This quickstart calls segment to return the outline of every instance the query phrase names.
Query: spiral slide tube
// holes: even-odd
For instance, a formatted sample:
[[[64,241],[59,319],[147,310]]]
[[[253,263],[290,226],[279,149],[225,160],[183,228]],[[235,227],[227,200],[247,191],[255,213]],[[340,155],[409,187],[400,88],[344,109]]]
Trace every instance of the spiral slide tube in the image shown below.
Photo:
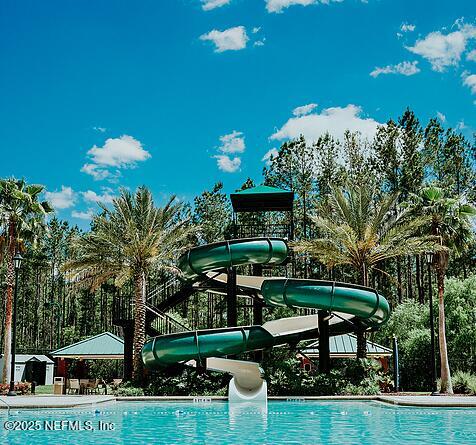
[[[209,369],[221,370],[234,375],[230,389],[230,400],[249,400],[252,394],[257,394],[260,400],[263,396],[263,382],[259,388],[255,385],[260,379],[245,377],[251,375],[256,377],[259,367],[257,363],[249,362],[249,366],[240,361],[217,358],[287,344],[297,344],[300,340],[316,338],[319,334],[317,314],[308,316],[285,318],[268,322],[261,326],[232,327],[185,332],[155,337],[148,340],[143,347],[142,356],[145,365],[150,368],[164,367],[180,362],[190,364],[192,360],[203,363],[207,362]],[[330,281],[300,279],[274,278],[262,280],[261,294],[268,305],[295,308],[311,308],[325,310],[338,315],[329,321],[329,335],[336,335],[354,330],[350,319],[365,329],[376,329],[387,321],[391,312],[387,300],[373,289],[361,286]],[[288,258],[288,247],[285,240],[278,238],[252,238],[226,241],[197,247],[190,250],[179,259],[178,265],[187,280],[195,281],[208,272],[216,271],[236,266],[254,264],[280,265]]]

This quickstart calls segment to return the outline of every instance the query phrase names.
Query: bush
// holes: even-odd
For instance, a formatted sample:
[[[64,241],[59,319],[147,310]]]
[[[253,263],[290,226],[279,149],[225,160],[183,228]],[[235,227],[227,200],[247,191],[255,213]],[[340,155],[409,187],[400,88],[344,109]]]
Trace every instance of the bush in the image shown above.
[[[131,384],[127,382],[119,386],[117,389],[113,390],[113,395],[122,397],[135,396],[143,396],[145,391],[141,388],[132,386]]]
[[[431,365],[430,354],[429,312],[428,303],[421,305],[415,302],[405,302],[394,309],[387,324],[375,334],[376,341],[391,348],[391,340],[394,334],[398,338],[399,348],[401,387],[404,390],[422,391],[431,390],[432,386],[430,369]],[[450,368],[476,374],[476,276],[472,276],[464,280],[450,278],[445,281],[445,297],[446,333]],[[435,297],[434,302],[435,324],[436,337],[438,336],[438,303]],[[436,338],[436,362],[439,363],[438,339]]]
[[[458,371],[452,376],[453,389],[455,394],[465,394],[476,395],[476,375],[471,374],[466,372]]]
[[[400,386],[402,390],[410,391],[423,391],[431,389],[431,374],[429,371],[431,365],[430,352],[429,309],[427,305],[421,305],[415,302],[405,302],[394,309],[388,322],[381,330],[376,332],[375,337],[376,341],[384,345],[391,347],[391,342],[394,335],[398,338],[399,355]]]
[[[445,301],[446,331],[448,346],[449,362],[451,368],[465,371],[476,374],[476,276],[473,276],[463,280],[452,278],[445,281]]]
[[[149,383],[145,389],[145,395],[189,395],[193,396],[198,395],[227,395],[227,387],[230,376],[226,374],[212,371],[201,372],[193,368],[178,365],[162,370],[155,371],[149,378]]]
[[[333,360],[331,374],[322,374],[316,370],[309,372],[302,370],[299,362],[294,356],[294,352],[286,350],[272,350],[267,355],[267,359],[262,362],[268,384],[268,391],[270,395],[290,396],[325,395],[345,395],[349,394],[370,395],[378,394],[381,387],[388,386],[388,377],[383,373],[379,362],[367,359],[359,360],[352,359],[346,360]]]
[[[123,363],[116,360],[92,360],[88,362],[88,374],[92,377],[102,379],[105,381],[111,381],[119,375],[123,375]]]
[[[30,394],[31,392],[31,383],[27,382],[19,382],[15,383],[14,388],[15,392],[20,395]],[[10,385],[8,384],[0,384],[0,395],[6,395],[9,391]]]

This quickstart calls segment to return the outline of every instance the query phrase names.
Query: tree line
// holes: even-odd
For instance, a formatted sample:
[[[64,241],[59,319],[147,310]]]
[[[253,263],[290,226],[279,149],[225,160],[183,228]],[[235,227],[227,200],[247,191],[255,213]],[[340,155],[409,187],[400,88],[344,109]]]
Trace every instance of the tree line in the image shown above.
[[[408,301],[427,302],[429,279],[434,279],[439,299],[439,336],[443,390],[452,391],[444,342],[444,277],[465,278],[474,273],[476,267],[472,220],[476,198],[476,145],[454,129],[445,129],[436,118],[423,127],[413,112],[408,109],[399,118],[379,127],[372,141],[364,140],[359,133],[346,132],[342,141],[326,133],[313,143],[302,137],[284,143],[263,170],[262,178],[248,179],[240,188],[248,188],[260,183],[293,191],[295,195],[293,214],[295,265],[295,276],[355,282],[378,288],[394,308]],[[135,376],[141,375],[139,352],[145,337],[143,303],[148,282],[176,273],[174,262],[179,254],[192,245],[217,241],[232,236],[232,206],[220,182],[196,197],[192,203],[178,203],[173,197],[164,207],[157,207],[149,191],[143,186],[134,194],[123,190],[110,208],[102,205],[86,233],[50,215],[52,207],[41,199],[43,188],[13,179],[3,179],[0,184],[2,292],[2,346],[7,355],[11,329],[11,308],[13,292],[13,254],[20,249],[27,260],[22,271],[19,298],[18,330],[20,350],[47,351],[103,330],[118,331],[112,324],[111,308],[114,289],[129,285],[133,291],[135,306]],[[290,224],[289,215],[277,212],[255,214],[239,214],[238,223],[262,226]],[[207,294],[199,294],[190,305],[184,305],[181,315],[189,318],[193,310],[200,311]],[[432,264],[428,268],[426,252],[433,252]],[[224,310],[216,305],[212,310]]]

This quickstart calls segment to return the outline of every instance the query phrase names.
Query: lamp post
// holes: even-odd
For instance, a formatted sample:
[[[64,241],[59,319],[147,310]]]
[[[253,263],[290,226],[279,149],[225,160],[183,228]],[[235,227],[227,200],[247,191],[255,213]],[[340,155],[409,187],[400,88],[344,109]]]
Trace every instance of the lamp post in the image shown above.
[[[15,373],[16,351],[16,331],[17,309],[18,282],[18,277],[22,262],[23,258],[20,253],[17,252],[14,257],[15,279],[15,285],[13,307],[13,320],[12,329],[11,352],[11,366],[10,375],[11,373],[9,391],[7,395],[10,396],[16,396],[15,387]]]
[[[432,386],[432,395],[439,395],[437,388],[437,376],[435,354],[435,341],[434,324],[433,301],[432,286],[431,271],[431,267],[433,263],[434,257],[434,252],[426,252],[426,258],[428,269],[428,276],[429,298],[429,309],[430,323],[431,345],[431,352],[430,350],[431,358]]]

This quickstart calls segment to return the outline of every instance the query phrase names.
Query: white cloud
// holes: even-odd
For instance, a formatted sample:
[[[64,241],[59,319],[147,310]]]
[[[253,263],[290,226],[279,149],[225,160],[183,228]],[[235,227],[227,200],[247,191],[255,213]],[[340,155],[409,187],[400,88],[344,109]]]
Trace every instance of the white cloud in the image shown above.
[[[249,39],[244,26],[237,26],[221,31],[215,29],[207,33],[200,36],[201,41],[211,41],[216,45],[215,52],[223,52],[229,50],[240,50],[246,48],[246,45]]]
[[[459,30],[444,34],[440,31],[432,32],[422,39],[417,40],[413,47],[406,48],[413,53],[421,56],[430,62],[433,70],[440,72],[444,71],[448,66],[457,66],[461,60],[461,56],[466,49],[468,40],[476,38],[476,26],[465,24],[460,20],[455,23]]]
[[[108,138],[103,147],[94,146],[87,152],[95,164],[102,166],[111,167],[125,168],[133,166],[140,161],[144,161],[151,157],[150,153],[143,148],[141,142],[130,136],[124,135],[119,138]]]
[[[68,187],[62,186],[61,191],[49,192],[45,192],[45,197],[52,205],[56,209],[65,209],[73,206],[76,199],[76,195],[72,188]]]
[[[300,116],[308,114],[314,110],[317,106],[317,104],[313,103],[311,103],[309,104],[297,107],[293,110],[293,115],[296,116]]]
[[[92,202],[96,203],[99,202],[104,204],[108,204],[112,203],[115,197],[112,192],[112,190],[108,188],[104,188],[102,194],[99,194],[91,190],[87,190],[86,192],[81,192],[81,194],[86,202]]]
[[[252,30],[252,34],[254,34],[258,33],[261,29],[261,27],[254,27]]]
[[[100,132],[101,133],[103,133],[107,131],[107,129],[105,127],[95,126],[94,125],[93,130]]]
[[[245,144],[243,133],[235,130],[232,133],[224,135],[220,137],[221,145],[218,149],[223,153],[243,153],[246,147]]]
[[[406,23],[402,23],[400,29],[403,32],[413,32],[416,28],[417,27],[413,24]]]
[[[97,180],[104,179],[113,176],[117,176],[117,170],[115,175],[111,173],[110,168],[122,169],[135,167],[138,162],[145,161],[151,157],[150,153],[144,149],[141,142],[131,136],[125,135],[118,138],[108,138],[102,148],[95,145],[87,152],[92,162],[84,164],[81,171],[90,175]]]
[[[261,160],[265,162],[268,165],[272,164],[271,163],[272,158],[276,158],[278,155],[278,150],[275,148],[271,148],[271,149],[267,151]]]
[[[240,168],[241,164],[241,158],[237,157],[232,158],[226,155],[216,155],[214,156],[217,160],[217,164],[219,169],[224,172],[231,173],[235,172]]]
[[[375,78],[382,74],[401,74],[406,76],[410,76],[419,73],[420,69],[417,67],[418,61],[408,62],[410,61],[406,61],[393,65],[388,65],[384,67],[376,67],[369,75]]]
[[[255,41],[253,44],[253,46],[258,47],[264,46],[265,44],[266,38],[263,38],[263,39]]]
[[[79,211],[73,210],[71,214],[72,217],[74,218],[86,220],[90,220],[93,218],[94,214],[94,210],[93,209],[89,209],[86,211]]]
[[[235,130],[232,133],[224,135],[219,138],[221,143],[217,150],[221,153],[212,157],[217,159],[217,165],[220,170],[229,173],[237,172],[241,165],[241,158],[238,156],[231,157],[230,154],[243,153],[246,148],[243,133]]]
[[[463,76],[463,85],[464,85],[470,88],[472,94],[476,94],[476,74],[469,74],[468,72],[464,72],[462,78]]]
[[[442,113],[438,111],[437,114],[437,118],[443,123],[447,122],[446,121],[446,116]]]
[[[476,49],[475,49],[471,51],[466,55],[466,59],[469,61],[473,61],[476,62]]]
[[[284,9],[294,5],[299,5],[306,6],[311,5],[316,3],[316,0],[266,0],[266,8],[268,12],[273,13],[280,13]]]
[[[457,123],[456,128],[458,130],[463,130],[467,128],[467,126],[464,121],[465,120],[462,120]]]
[[[231,3],[231,0],[202,0],[202,8],[204,11],[208,11],[217,8],[227,5]]]
[[[345,0],[265,0],[266,4],[266,8],[269,13],[281,13],[285,9],[291,6],[297,5],[306,6],[317,4],[323,4],[327,5],[333,2],[340,3]],[[367,3],[367,1],[362,0],[362,3]]]
[[[361,107],[351,104],[344,107],[334,107],[325,109],[320,113],[314,113],[303,116],[290,118],[285,124],[269,138],[273,140],[280,140],[293,139],[298,137],[302,134],[308,141],[314,141],[327,132],[339,139],[343,139],[344,133],[347,130],[360,132],[364,138],[371,140],[374,136],[378,125],[383,125],[371,118],[366,118],[362,117],[362,111]]]
[[[110,176],[111,176],[111,174],[107,169],[101,168],[97,165],[95,164],[87,163],[82,166],[82,167],[80,171],[85,173],[91,176],[96,180],[102,180]]]

